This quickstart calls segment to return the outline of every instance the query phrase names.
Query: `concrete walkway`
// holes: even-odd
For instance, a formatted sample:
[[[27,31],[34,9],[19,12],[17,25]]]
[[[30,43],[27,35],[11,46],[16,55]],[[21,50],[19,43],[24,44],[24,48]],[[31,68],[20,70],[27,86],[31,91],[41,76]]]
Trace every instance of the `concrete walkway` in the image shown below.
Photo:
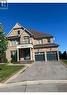
[[[17,82],[28,81],[41,80],[67,80],[67,69],[61,62],[55,61],[51,61],[53,62],[46,62],[48,63],[44,62],[36,62],[31,66],[23,72],[22,72],[16,77],[8,82],[9,83]]]

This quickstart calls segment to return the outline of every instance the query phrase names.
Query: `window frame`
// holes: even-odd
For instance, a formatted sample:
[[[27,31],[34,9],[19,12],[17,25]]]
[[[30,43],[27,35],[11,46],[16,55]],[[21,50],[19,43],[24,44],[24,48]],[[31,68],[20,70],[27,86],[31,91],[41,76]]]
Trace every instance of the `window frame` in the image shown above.
[[[46,39],[48,40],[48,43],[52,43],[51,42],[50,38]]]
[[[37,42],[37,44],[43,44],[43,39],[38,39]]]
[[[18,29],[17,34],[20,35],[20,30],[19,31]]]
[[[28,36],[24,36],[24,39],[25,43],[30,43],[30,37]]]

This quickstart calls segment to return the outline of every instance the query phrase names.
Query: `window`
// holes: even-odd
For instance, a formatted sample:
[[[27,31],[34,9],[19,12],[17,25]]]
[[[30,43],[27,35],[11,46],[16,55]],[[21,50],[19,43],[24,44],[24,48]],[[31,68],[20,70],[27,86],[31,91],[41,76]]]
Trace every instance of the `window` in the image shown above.
[[[24,36],[24,43],[30,43],[30,41],[29,36]]]
[[[50,43],[50,37],[48,40],[48,43]]]
[[[17,32],[18,36],[20,34],[20,30],[18,30]]]
[[[37,44],[43,44],[43,40],[37,40]]]
[[[10,45],[14,46],[19,44],[19,41],[17,40],[12,40],[11,42],[12,44]]]

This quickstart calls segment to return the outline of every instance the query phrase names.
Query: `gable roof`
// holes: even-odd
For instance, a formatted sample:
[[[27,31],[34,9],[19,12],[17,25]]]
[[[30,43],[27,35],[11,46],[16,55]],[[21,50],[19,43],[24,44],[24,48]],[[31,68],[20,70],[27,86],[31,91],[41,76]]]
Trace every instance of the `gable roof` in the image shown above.
[[[27,29],[17,22],[15,25],[6,36],[7,37],[11,37],[9,36],[12,31],[14,30],[21,29],[26,30],[26,32],[32,35]]]
[[[24,27],[18,23],[15,24],[15,25],[11,30],[7,35],[7,37],[11,37],[9,35],[12,31],[13,30],[19,29],[23,29],[24,30],[28,33],[33,37],[36,39],[47,38],[53,37],[53,36],[47,33],[40,32],[30,29],[28,29]]]

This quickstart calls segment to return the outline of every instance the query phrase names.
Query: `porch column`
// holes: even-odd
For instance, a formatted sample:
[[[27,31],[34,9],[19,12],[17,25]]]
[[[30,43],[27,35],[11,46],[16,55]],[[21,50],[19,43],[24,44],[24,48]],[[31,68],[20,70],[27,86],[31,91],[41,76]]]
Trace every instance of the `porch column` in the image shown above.
[[[59,51],[57,51],[58,60],[59,62]]]
[[[47,54],[45,50],[45,60],[47,63]]]
[[[32,55],[32,60],[35,61],[35,52],[33,48]]]
[[[17,61],[19,61],[19,49],[17,49]]]
[[[32,51],[30,47],[30,57],[32,61]]]

